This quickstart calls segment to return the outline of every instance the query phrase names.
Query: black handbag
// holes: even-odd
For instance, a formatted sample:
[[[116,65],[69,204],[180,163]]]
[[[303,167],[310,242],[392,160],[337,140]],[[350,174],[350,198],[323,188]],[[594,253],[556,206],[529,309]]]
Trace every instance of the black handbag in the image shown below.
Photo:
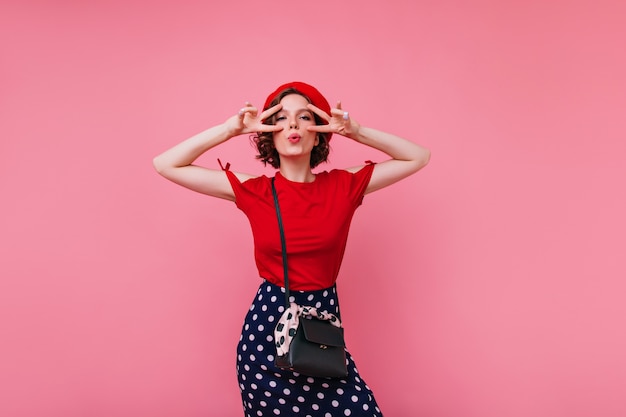
[[[290,370],[304,375],[318,377],[343,377],[348,376],[343,329],[332,324],[327,320],[321,320],[315,317],[303,315],[299,319],[297,328],[289,346],[288,352],[284,355],[276,355],[274,363],[278,368]],[[290,309],[290,296],[288,274],[286,244],[282,220],[273,177],[271,183],[281,239],[281,244],[285,286],[285,308]],[[279,322],[277,326],[285,325]]]

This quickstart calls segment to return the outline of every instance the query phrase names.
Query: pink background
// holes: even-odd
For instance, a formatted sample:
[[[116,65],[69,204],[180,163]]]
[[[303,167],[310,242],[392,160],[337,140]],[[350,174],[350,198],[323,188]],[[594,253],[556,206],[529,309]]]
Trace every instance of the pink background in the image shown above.
[[[432,149],[431,165],[414,177],[368,197],[355,217],[339,285],[349,347],[387,416],[470,417],[626,416],[626,302],[624,155],[626,151],[626,3],[619,1],[366,1],[267,2],[242,0],[213,2],[166,1],[2,1],[0,15],[0,415],[9,417],[60,416],[170,417],[241,416],[234,352],[245,311],[258,284],[247,220],[232,204],[190,192],[161,179],[151,167],[152,157],[186,137],[228,118],[247,100],[259,105],[278,84],[296,79],[315,84],[333,102],[340,98],[356,120],[407,137]],[[254,160],[247,138],[241,136],[201,160],[214,168],[218,157],[244,172],[270,173]],[[367,159],[382,160],[381,154],[336,137],[330,167],[352,166]]]

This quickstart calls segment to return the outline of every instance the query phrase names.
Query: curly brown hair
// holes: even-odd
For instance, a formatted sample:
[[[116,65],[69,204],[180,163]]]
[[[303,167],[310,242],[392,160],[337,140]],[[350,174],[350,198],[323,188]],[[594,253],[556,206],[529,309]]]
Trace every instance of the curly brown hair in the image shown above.
[[[262,161],[265,165],[269,164],[275,168],[280,168],[280,157],[274,145],[273,132],[260,132],[255,135],[250,136],[259,153],[256,158]],[[321,163],[327,161],[330,150],[329,141],[328,142],[329,134],[327,133],[317,132],[317,138],[319,143],[314,147],[311,153],[310,165],[312,169]],[[267,108],[277,105],[286,96],[292,94],[297,94],[303,96],[311,104],[311,100],[305,95],[294,88],[287,88],[278,94]],[[325,122],[316,114],[313,113],[316,125],[321,125]],[[275,125],[275,117],[272,116],[265,120],[266,124]]]

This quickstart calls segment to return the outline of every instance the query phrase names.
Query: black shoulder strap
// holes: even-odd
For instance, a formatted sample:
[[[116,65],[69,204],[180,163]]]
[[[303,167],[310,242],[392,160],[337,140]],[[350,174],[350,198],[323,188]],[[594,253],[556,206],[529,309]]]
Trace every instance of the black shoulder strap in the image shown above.
[[[290,293],[289,289],[288,270],[286,247],[286,242],[285,238],[283,225],[282,218],[279,205],[278,198],[275,186],[275,177],[273,177],[271,181],[272,190],[276,212],[279,228],[281,240],[282,258],[283,262],[285,295],[285,307],[289,309],[289,301]]]

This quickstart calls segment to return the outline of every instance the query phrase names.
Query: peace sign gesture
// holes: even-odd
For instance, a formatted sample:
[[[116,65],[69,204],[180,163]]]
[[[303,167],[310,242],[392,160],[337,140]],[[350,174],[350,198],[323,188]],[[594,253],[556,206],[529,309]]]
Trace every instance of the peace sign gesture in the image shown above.
[[[349,113],[341,108],[341,101],[338,101],[336,107],[332,109],[330,115],[312,104],[306,106],[329,124],[323,125],[317,125],[308,127],[308,131],[337,133],[344,136],[354,139],[358,134],[360,127],[359,123],[350,118]]]
[[[258,109],[248,102],[246,102],[236,115],[229,118],[226,122],[228,129],[232,136],[236,136],[242,134],[262,132],[274,132],[282,130],[282,126],[264,124],[264,121],[270,116],[277,112],[282,108],[281,104],[272,107],[258,114]]]

